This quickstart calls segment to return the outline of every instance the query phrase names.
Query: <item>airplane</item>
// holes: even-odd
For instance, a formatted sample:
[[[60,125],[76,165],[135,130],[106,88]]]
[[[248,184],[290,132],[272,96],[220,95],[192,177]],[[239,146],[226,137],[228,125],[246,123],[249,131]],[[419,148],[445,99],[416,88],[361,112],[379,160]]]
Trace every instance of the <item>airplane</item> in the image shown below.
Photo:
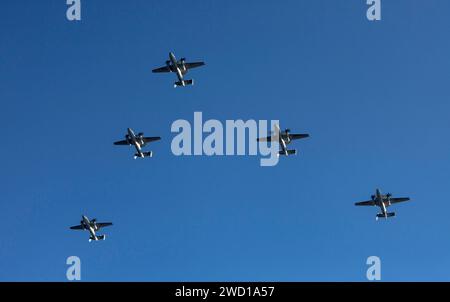
[[[136,136],[134,132],[131,128],[127,128],[127,135],[125,136],[125,140],[121,141],[114,142],[114,145],[125,145],[129,146],[131,145],[135,146],[137,152],[135,153],[134,158],[134,159],[138,158],[152,157],[153,153],[151,151],[147,152],[142,152],[142,147],[146,146],[149,142],[157,141],[161,139],[161,137],[144,137],[144,133],[138,133]]]
[[[103,223],[99,223],[94,219],[90,220],[84,215],[82,215],[82,221],[81,219],[80,225],[70,227],[70,229],[75,230],[87,230],[91,233],[90,234],[89,242],[94,241],[105,240],[107,236],[103,235],[96,235],[96,231],[98,231],[102,228],[113,225],[109,222]]]
[[[258,142],[271,141],[278,141],[280,145],[281,150],[279,151],[278,156],[282,155],[286,156],[291,155],[295,155],[297,154],[297,150],[289,150],[287,149],[287,145],[291,143],[294,140],[306,138],[310,137],[310,135],[308,134],[292,134],[290,133],[291,129],[286,129],[283,131],[280,130],[279,125],[275,125],[275,134],[272,136],[257,139]]]
[[[401,198],[392,198],[392,194],[389,193],[385,195],[381,193],[379,189],[377,189],[375,195],[371,195],[371,200],[367,201],[359,202],[355,203],[356,206],[376,206],[380,207],[381,211],[382,212],[376,215],[376,220],[377,220],[384,217],[386,219],[389,217],[393,217],[395,216],[395,212],[387,212],[387,207],[391,206],[392,204],[409,201],[411,199],[407,197]]]
[[[176,72],[178,79],[178,81],[174,83],[174,88],[180,86],[193,85],[194,83],[193,79],[188,80],[184,80],[184,75],[191,69],[205,65],[205,62],[199,62],[187,63],[186,58],[182,58],[179,60],[177,60],[174,54],[171,51],[169,54],[169,60],[166,61],[166,66],[152,70],[153,73]]]

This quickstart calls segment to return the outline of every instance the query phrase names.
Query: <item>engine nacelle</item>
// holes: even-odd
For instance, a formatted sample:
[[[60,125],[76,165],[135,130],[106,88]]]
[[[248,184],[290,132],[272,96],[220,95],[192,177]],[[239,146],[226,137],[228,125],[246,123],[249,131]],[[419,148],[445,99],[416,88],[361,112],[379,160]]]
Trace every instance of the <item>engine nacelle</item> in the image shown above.
[[[286,143],[290,143],[291,141],[290,133],[290,129],[285,129],[284,134]]]
[[[125,135],[125,141],[129,144],[131,144],[130,136],[128,135],[129,134]]]
[[[179,60],[179,67],[183,75],[184,74],[187,72],[186,63],[185,65],[186,61],[186,60],[187,59],[183,58]]]

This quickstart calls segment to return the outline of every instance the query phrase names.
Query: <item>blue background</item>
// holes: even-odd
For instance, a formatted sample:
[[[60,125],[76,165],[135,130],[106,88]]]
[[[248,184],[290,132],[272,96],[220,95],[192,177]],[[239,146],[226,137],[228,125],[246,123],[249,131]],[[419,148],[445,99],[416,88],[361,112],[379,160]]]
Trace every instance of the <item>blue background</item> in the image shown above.
[[[0,281],[66,281],[66,257],[76,255],[82,260],[82,281],[365,281],[368,257],[374,255],[382,259],[382,281],[450,281],[449,162],[449,105],[450,1],[383,1],[381,22],[368,22],[366,1],[297,0],[285,1],[82,1],[82,22],[67,21],[65,0],[0,2],[0,116],[1,142],[0,157]],[[300,155],[283,159],[275,168],[261,168],[258,156],[212,157],[175,157],[170,151],[172,121],[179,119],[193,120],[193,112],[202,110],[204,119],[280,119],[282,127],[311,134],[311,139],[294,142]],[[188,74],[197,81],[194,87],[173,89],[174,74],[151,74],[151,69],[165,64],[169,50],[192,61],[205,60],[207,65]],[[392,207],[398,217],[385,221],[374,221],[378,209],[355,207],[352,203],[368,199],[377,187],[398,196],[410,196],[413,202]],[[147,149],[155,152],[153,159],[132,160],[133,148],[112,146],[112,142],[123,138],[127,127],[164,138]],[[81,214],[115,223],[105,230],[107,241],[88,244],[88,233],[71,231],[68,227],[79,223]]]

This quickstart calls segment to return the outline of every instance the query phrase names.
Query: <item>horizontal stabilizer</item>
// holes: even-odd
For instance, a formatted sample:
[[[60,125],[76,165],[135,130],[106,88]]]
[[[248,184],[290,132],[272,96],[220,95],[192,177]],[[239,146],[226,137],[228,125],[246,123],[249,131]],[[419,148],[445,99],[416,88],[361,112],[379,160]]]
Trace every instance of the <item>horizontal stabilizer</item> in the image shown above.
[[[89,237],[89,242],[94,241],[104,240],[106,239],[106,235],[102,235],[98,236],[93,236]]]
[[[90,236],[89,241],[89,242],[94,241],[98,241],[107,239],[106,238],[106,236],[105,235],[102,235],[98,236]]]
[[[134,159],[139,158],[152,157],[152,155],[153,155],[151,151],[147,152],[142,152],[142,157],[139,153],[135,153],[134,157],[136,158]]]
[[[183,86],[194,85],[194,81],[191,79],[192,80],[187,80],[179,81],[174,83],[174,87]]]
[[[377,214],[377,218],[384,218],[395,217],[396,214],[393,212],[389,213],[386,213],[386,217],[384,214],[381,214],[383,213]]]
[[[148,152],[143,152],[144,157],[152,157],[153,153],[150,151]]]
[[[279,151],[279,155],[284,155],[286,156],[291,155],[295,155],[297,154],[297,150],[286,150],[285,152],[283,151]]]

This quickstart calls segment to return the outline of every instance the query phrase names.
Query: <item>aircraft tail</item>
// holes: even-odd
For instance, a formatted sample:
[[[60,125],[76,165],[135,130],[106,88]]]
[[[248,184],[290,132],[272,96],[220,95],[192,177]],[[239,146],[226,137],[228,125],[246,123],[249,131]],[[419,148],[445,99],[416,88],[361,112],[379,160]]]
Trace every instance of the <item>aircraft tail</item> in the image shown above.
[[[376,215],[377,218],[384,218],[395,217],[396,213],[395,215],[395,212],[389,212],[391,213],[386,213],[386,217],[385,215],[381,213]]]
[[[152,157],[153,153],[150,151],[148,152],[143,152],[144,157]]]
[[[291,155],[295,155],[297,154],[297,150],[286,150],[286,152],[280,151],[279,150],[279,155],[284,155],[286,156]]]
[[[139,157],[145,158],[146,157],[152,157],[153,153],[150,151],[148,152],[142,152],[142,156],[143,155],[142,157],[139,153],[135,153],[134,158],[135,156],[135,159]]]
[[[194,85],[194,80],[190,79],[192,80],[186,80],[175,82],[174,85],[175,88],[179,86],[185,86]]]
[[[97,241],[104,240],[106,239],[106,235],[101,235],[99,236],[90,236],[89,241],[89,242],[93,241]]]

